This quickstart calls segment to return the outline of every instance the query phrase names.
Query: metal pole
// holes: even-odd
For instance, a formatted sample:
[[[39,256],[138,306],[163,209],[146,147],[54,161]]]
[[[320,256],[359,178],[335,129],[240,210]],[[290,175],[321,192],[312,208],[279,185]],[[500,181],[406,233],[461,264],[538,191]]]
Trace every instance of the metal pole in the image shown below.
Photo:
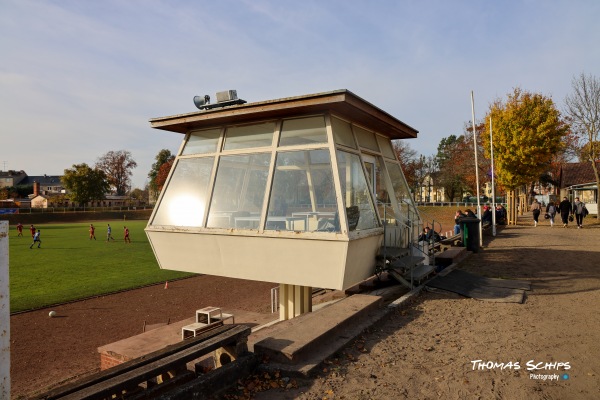
[[[479,244],[481,247],[483,242],[482,237],[481,209],[480,200],[479,176],[478,169],[477,144],[476,137],[474,102],[474,95],[472,90],[471,92],[472,117],[473,138],[474,144],[474,150],[475,168],[476,178],[477,200],[477,213],[479,217],[480,221],[479,226],[479,240],[480,242]]]
[[[496,231],[496,214],[495,195],[494,172],[494,167],[493,146],[492,123],[492,119],[490,115],[490,146],[491,168],[491,173],[492,195],[492,234],[495,238],[497,232]]]
[[[8,255],[9,226],[8,221],[0,221],[0,399],[10,399],[11,386],[10,371],[10,306],[9,283],[9,253]]]

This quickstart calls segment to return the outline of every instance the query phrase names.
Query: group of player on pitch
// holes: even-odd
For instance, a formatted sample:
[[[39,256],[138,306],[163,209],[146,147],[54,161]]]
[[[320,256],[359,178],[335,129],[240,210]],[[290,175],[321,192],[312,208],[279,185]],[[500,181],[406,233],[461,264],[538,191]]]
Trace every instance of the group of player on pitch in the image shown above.
[[[37,242],[39,248],[41,248],[41,244],[42,242],[40,237],[41,233],[40,230],[35,228],[33,224],[31,224],[29,229],[33,239],[32,245],[31,243],[30,248],[31,250]],[[124,225],[124,243],[131,243],[129,229]],[[89,232],[89,240],[96,240],[95,231],[95,227],[90,223]],[[106,241],[108,242],[111,240],[116,241],[112,236],[112,229],[109,223],[107,229],[107,237]],[[16,228],[18,237],[23,237],[23,225],[19,222]]]
[[[124,242],[127,243],[131,243],[129,230],[125,225],[124,227]],[[112,229],[110,225],[111,224],[107,224],[107,236],[106,241],[108,242],[111,240],[115,240],[112,236]],[[89,239],[92,240],[96,240],[95,232],[95,228],[92,223],[91,225],[90,223],[89,232],[90,236]]]

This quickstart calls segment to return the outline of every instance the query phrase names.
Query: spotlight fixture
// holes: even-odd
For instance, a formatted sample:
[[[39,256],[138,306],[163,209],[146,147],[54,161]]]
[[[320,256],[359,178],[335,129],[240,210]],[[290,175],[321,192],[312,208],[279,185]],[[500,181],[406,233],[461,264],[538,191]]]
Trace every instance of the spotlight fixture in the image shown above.
[[[194,96],[193,100],[196,107],[201,110],[207,108],[206,106],[210,104],[210,97],[209,95],[206,95],[202,96]]]

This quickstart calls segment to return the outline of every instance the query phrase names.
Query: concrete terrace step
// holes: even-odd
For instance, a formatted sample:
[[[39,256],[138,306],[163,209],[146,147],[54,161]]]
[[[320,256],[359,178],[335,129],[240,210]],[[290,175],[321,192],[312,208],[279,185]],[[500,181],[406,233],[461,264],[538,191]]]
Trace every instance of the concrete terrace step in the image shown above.
[[[383,316],[386,311],[382,306],[382,297],[358,294],[343,299],[316,311],[302,315],[293,319],[281,322],[253,334],[254,343],[249,343],[249,347],[257,354],[268,357],[269,362],[265,367],[269,369],[277,369],[293,374],[308,376],[323,360],[332,355],[356,337],[365,329]]]
[[[454,247],[440,253],[436,255],[435,259],[435,263],[444,267],[446,267],[459,261],[466,257],[467,253],[467,249],[464,247]]]

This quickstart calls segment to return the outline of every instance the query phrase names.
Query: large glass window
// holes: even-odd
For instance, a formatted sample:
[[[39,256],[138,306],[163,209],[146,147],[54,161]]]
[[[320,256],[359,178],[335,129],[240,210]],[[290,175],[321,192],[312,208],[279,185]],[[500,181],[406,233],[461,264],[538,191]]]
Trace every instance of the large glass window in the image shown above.
[[[272,144],[275,127],[275,122],[265,122],[267,123],[239,126],[235,126],[227,128],[225,138],[224,150],[228,150],[248,148],[271,146]]]
[[[264,200],[271,155],[270,153],[259,153],[261,154],[222,156],[219,161],[208,219],[207,227],[236,228],[245,228],[256,229],[260,220],[260,213]]]
[[[185,226],[192,227],[201,227],[204,216],[207,200],[207,190],[212,170],[214,159],[213,157],[204,157],[202,158],[180,159],[177,164],[170,180],[166,188],[151,225]]]
[[[400,166],[399,164],[390,162],[386,162],[386,164],[394,190],[395,197],[398,202],[408,201],[412,201],[411,198],[410,191],[406,182]]]
[[[183,155],[200,154],[216,152],[221,129],[217,128],[218,129],[212,129],[196,131],[191,132],[188,140],[182,152]]]
[[[309,150],[305,151],[279,152],[277,157],[265,230],[323,231],[339,232],[339,219],[337,212],[336,200],[330,156],[327,150]]]
[[[283,146],[320,143],[327,143],[327,137],[324,116],[317,116],[313,117],[283,120],[279,146]]]
[[[348,220],[348,227],[349,231],[374,228],[379,226],[373,204],[366,178],[362,168],[360,159],[357,155],[338,150],[336,154],[338,159],[338,166],[343,197]]]
[[[414,206],[411,194],[399,164],[390,162],[386,162],[385,164],[389,173],[394,192],[394,195],[398,203],[402,215],[401,217],[406,220]]]

